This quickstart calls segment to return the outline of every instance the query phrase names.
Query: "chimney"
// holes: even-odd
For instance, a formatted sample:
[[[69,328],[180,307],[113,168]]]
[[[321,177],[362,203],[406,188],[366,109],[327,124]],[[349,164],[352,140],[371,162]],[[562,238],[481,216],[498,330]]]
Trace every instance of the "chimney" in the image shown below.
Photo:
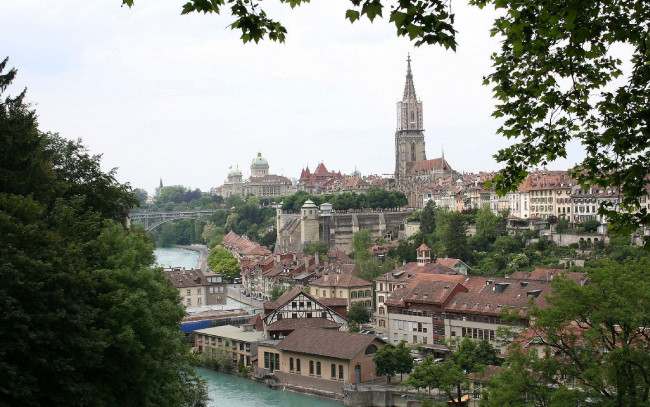
[[[320,265],[319,252],[316,251],[314,254],[315,262],[315,266],[319,266]]]
[[[242,327],[242,331],[245,332],[253,332],[254,328],[254,325],[252,324],[243,324]]]

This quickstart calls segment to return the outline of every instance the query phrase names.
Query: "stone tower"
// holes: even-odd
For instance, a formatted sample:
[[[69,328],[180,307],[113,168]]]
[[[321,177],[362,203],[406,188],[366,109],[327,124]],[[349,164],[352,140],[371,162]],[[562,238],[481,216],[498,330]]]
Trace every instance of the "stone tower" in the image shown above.
[[[407,70],[405,87],[402,101],[397,103],[397,129],[395,135],[395,150],[396,158],[395,177],[398,183],[406,178],[409,170],[414,162],[426,160],[422,108],[422,102],[417,100],[410,63],[410,54],[407,60]]]
[[[301,244],[304,248],[306,244],[319,241],[319,224],[318,219],[319,217],[318,208],[312,200],[307,200],[301,208]]]

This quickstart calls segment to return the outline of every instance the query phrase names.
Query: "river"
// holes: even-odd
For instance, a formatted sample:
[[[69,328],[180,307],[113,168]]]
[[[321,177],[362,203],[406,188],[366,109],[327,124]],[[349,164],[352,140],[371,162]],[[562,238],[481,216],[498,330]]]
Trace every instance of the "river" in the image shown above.
[[[332,401],[268,388],[265,384],[256,382],[236,376],[197,367],[197,373],[207,381],[208,395],[211,399],[208,403],[208,407],[301,407],[305,406],[316,407],[342,407],[342,403]]]
[[[300,407],[304,406],[317,407],[342,407],[342,403],[276,390],[270,389],[263,384],[239,377],[202,368],[197,368],[197,373],[207,381],[208,394],[211,399],[208,403],[208,407]],[[176,248],[159,248],[154,251],[158,265],[164,267],[184,267],[188,269],[196,267],[199,259],[199,253],[191,250]],[[244,305],[228,297],[228,305]]]

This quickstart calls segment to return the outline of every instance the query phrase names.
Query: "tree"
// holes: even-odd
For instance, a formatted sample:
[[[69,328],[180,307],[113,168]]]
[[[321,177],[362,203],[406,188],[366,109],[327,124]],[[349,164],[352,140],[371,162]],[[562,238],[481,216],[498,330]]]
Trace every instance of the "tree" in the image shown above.
[[[153,260],[152,245],[143,232],[125,230],[122,224],[137,201],[129,186],[116,182],[113,170],[103,173],[98,156],[90,156],[79,141],[69,141],[38,129],[35,112],[24,101],[25,92],[0,102],[0,217],[0,353],[0,393],[6,405],[50,406],[124,405],[199,406],[206,400],[205,388],[189,366],[189,350],[177,328],[184,314],[176,291],[160,269],[150,269]],[[7,59],[0,63],[0,97],[15,78],[16,70],[4,73]]]
[[[368,310],[362,302],[356,301],[358,302],[353,302],[350,306],[348,311],[347,316],[350,321],[354,321],[358,324],[366,323],[370,321],[370,316]]]
[[[282,287],[278,285],[274,285],[271,291],[271,300],[274,301],[281,297],[287,290],[287,289]]]
[[[351,244],[355,260],[362,260],[366,259],[370,256],[369,249],[373,246],[374,238],[371,231],[367,229],[361,229],[353,235]]]
[[[229,282],[233,281],[235,277],[239,277],[241,272],[240,266],[236,258],[226,249],[217,245],[216,247],[210,250],[207,261],[208,267],[214,272],[222,274]]]
[[[392,349],[395,360],[395,369],[396,373],[400,373],[400,380],[404,379],[403,378],[403,374],[409,374],[413,369],[414,363],[414,359],[410,352],[410,349],[406,345],[405,341],[401,341],[398,345]]]
[[[435,201],[429,200],[422,211],[421,216],[420,229],[423,234],[430,234],[434,232],[436,227],[435,220],[436,210],[436,206]]]
[[[621,264],[611,260],[600,260],[589,269],[588,275],[590,283],[581,286],[569,278],[553,278],[553,293],[547,297],[548,305],[545,309],[534,308],[530,314],[531,328],[546,357],[539,357],[522,352],[516,353],[516,359],[506,361],[508,367],[515,364],[528,365],[535,364],[542,375],[534,378],[543,386],[554,391],[548,397],[552,399],[569,397],[596,401],[599,405],[614,406],[639,406],[648,405],[650,389],[650,354],[647,349],[650,338],[647,331],[650,308],[650,260],[642,259]],[[510,386],[500,380],[488,391],[496,397],[503,392],[524,398],[526,387],[515,382]],[[530,405],[543,405],[536,402]]]
[[[599,226],[600,226],[600,222],[596,220],[590,219],[579,224],[580,227],[584,228],[585,232],[596,232]]]
[[[498,218],[492,211],[489,207],[489,205],[484,205],[478,212],[476,216],[476,227],[477,231],[476,234],[482,238],[489,241],[493,241],[496,237],[497,234]]]
[[[315,255],[313,254],[318,253],[322,256],[327,254],[329,250],[328,246],[326,242],[319,241],[317,242],[308,243],[303,250],[303,253],[310,255]]]
[[[559,218],[557,221],[556,226],[556,231],[558,234],[562,234],[567,232],[569,228],[569,222],[567,219],[563,218]]]
[[[387,344],[380,348],[373,358],[374,363],[376,368],[375,372],[377,376],[386,376],[386,383],[390,382],[390,376],[393,376],[396,372],[397,367],[393,352],[394,346]]]
[[[348,325],[348,332],[355,333],[356,333],[360,332],[360,328],[358,324],[355,321],[351,320]]]
[[[442,240],[447,255],[453,258],[466,259],[467,253],[467,225],[464,216],[459,212],[450,212],[448,219],[448,223],[446,226]]]
[[[414,370],[404,384],[416,388],[438,388],[442,392],[446,394],[449,399],[450,404],[461,407],[462,388],[467,386],[469,373],[476,372],[488,365],[497,363],[496,350],[486,341],[474,341],[465,336],[459,343],[450,344],[450,360],[435,364],[431,356],[416,365]]]

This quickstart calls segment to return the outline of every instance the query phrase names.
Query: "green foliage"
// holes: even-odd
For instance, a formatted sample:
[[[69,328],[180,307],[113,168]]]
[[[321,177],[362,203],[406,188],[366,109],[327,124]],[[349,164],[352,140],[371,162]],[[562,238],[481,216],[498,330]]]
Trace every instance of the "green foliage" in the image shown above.
[[[389,344],[387,344],[380,348],[373,358],[374,363],[376,368],[375,373],[378,377],[385,376],[388,382],[388,376],[393,376],[396,372],[397,366],[393,351],[394,347]]]
[[[508,138],[518,138],[517,143],[500,151],[495,158],[506,165],[495,179],[497,188],[502,191],[513,190],[528,174],[522,170],[566,156],[566,145],[573,139],[580,140],[587,153],[583,161],[571,173],[583,187],[613,188],[622,192],[620,211],[610,205],[600,206],[599,213],[607,216],[617,229],[630,233],[640,225],[650,223],[650,214],[646,208],[640,209],[639,199],[646,196],[647,176],[650,169],[649,129],[646,116],[647,84],[650,78],[645,30],[640,27],[650,11],[650,3],[640,0],[621,3],[571,0],[567,2],[539,1],[533,2],[493,1],[502,14],[495,22],[492,33],[504,39],[501,52],[493,56],[495,71],[486,78],[485,83],[494,85],[495,97],[499,102],[494,115],[504,120],[499,132]],[[621,79],[623,62],[612,51],[624,42],[631,48],[630,71]],[[481,0],[475,2],[482,5],[493,2]]]
[[[274,285],[271,291],[271,300],[274,301],[281,297],[287,290],[287,289],[282,287],[278,285]]]
[[[211,349],[211,351],[209,354],[207,351],[200,354],[200,364],[219,371],[230,372],[233,368],[232,358],[232,354],[222,347],[216,347]],[[228,346],[228,342],[226,342],[226,346]]]
[[[374,242],[374,238],[371,231],[367,229],[361,229],[353,235],[351,244],[353,252],[353,257],[357,260],[364,260],[369,258],[371,254],[370,255],[369,249],[373,246]]]
[[[361,324],[366,323],[370,321],[370,314],[368,310],[362,302],[357,301],[352,303],[349,308],[347,315],[348,320],[356,322],[357,324]]]
[[[355,267],[358,271],[357,275],[364,280],[371,282],[377,277],[394,269],[395,267],[395,260],[387,256],[381,264],[377,257],[372,256],[363,260],[355,259]]]
[[[592,219],[593,220],[588,220],[581,223],[578,225],[586,232],[596,232],[599,226],[600,226],[600,222]]]
[[[304,191],[298,191],[293,195],[285,197],[278,197],[276,201],[283,202],[282,210],[285,211],[299,212],[305,201],[310,200],[314,202],[317,206],[327,202],[332,205],[333,210],[340,211],[356,210],[364,208],[383,209],[395,209],[407,205],[407,201],[406,197],[402,192],[396,191],[388,191],[376,188],[370,188],[366,194],[349,193],[320,195],[310,195]]]
[[[54,134],[42,134],[37,127],[35,112],[23,102],[24,92],[17,98],[7,97],[0,105],[0,225],[0,324],[2,331],[0,338],[0,392],[4,404],[32,406],[145,405],[168,406],[198,406],[206,400],[205,388],[190,367],[189,352],[178,326],[185,312],[178,302],[178,294],[160,269],[149,269],[153,259],[151,243],[141,231],[126,231],[121,224],[132,207],[138,203],[129,186],[117,183],[113,171],[102,172],[98,156],[90,156],[79,141],[67,141]],[[4,92],[15,76],[15,69],[3,74],[7,61],[0,62],[0,94]]]
[[[569,222],[568,220],[564,218],[559,218],[561,219],[558,219],[556,224],[555,229],[558,234],[563,234],[568,232],[569,230]]]
[[[477,236],[478,236],[488,241],[493,241],[497,236],[498,218],[492,211],[489,207],[489,205],[486,205],[477,212],[476,219]]]
[[[601,260],[588,269],[589,284],[581,286],[571,279],[553,278],[553,292],[547,299],[549,306],[543,309],[534,309],[530,316],[535,332],[539,334],[539,344],[550,357],[542,358],[526,353],[521,349],[508,358],[503,377],[496,378],[489,388],[491,398],[522,398],[527,391],[537,397],[537,392],[552,405],[558,400],[597,400],[599,405],[616,406],[636,406],[647,405],[649,401],[650,384],[645,378],[649,376],[650,354],[647,350],[648,339],[647,329],[650,312],[650,259],[620,263],[610,260]],[[513,368],[521,372],[520,366],[535,366],[536,376],[512,380]],[[531,387],[531,380],[539,384],[539,388]]]
[[[314,255],[315,253],[319,253],[319,255],[324,256],[322,255],[327,255],[329,249],[327,244],[326,242],[318,241],[319,242],[314,242],[307,244],[303,250],[303,253],[310,255]]]
[[[409,262],[415,262],[417,259],[417,255],[416,251],[419,244],[415,243],[420,240],[416,238],[417,239],[406,241],[401,241],[397,247],[389,249],[387,256],[398,261],[400,263],[404,261],[408,263]],[[386,263],[390,260],[386,259]]]
[[[222,274],[227,281],[231,283],[235,278],[240,276],[241,270],[239,263],[235,257],[226,249],[217,245],[215,248],[211,249],[207,260],[207,264],[210,269],[216,273]]]
[[[398,345],[392,349],[393,355],[395,359],[395,371],[401,375],[410,373],[413,369],[414,365],[414,359],[410,352],[410,348],[407,347],[405,341],[401,341]]]
[[[462,260],[467,259],[468,254],[467,249],[467,225],[465,219],[461,213],[457,212],[451,212],[447,219],[447,223],[445,226],[441,241],[445,248],[446,255],[453,258],[458,258]]]
[[[348,325],[348,332],[355,333],[356,333],[360,332],[360,328],[358,323],[353,320],[351,320]]]
[[[429,200],[424,208],[422,212],[420,225],[420,229],[422,233],[426,235],[430,234],[434,232],[436,228],[435,218],[437,209],[435,203],[431,200]]]

